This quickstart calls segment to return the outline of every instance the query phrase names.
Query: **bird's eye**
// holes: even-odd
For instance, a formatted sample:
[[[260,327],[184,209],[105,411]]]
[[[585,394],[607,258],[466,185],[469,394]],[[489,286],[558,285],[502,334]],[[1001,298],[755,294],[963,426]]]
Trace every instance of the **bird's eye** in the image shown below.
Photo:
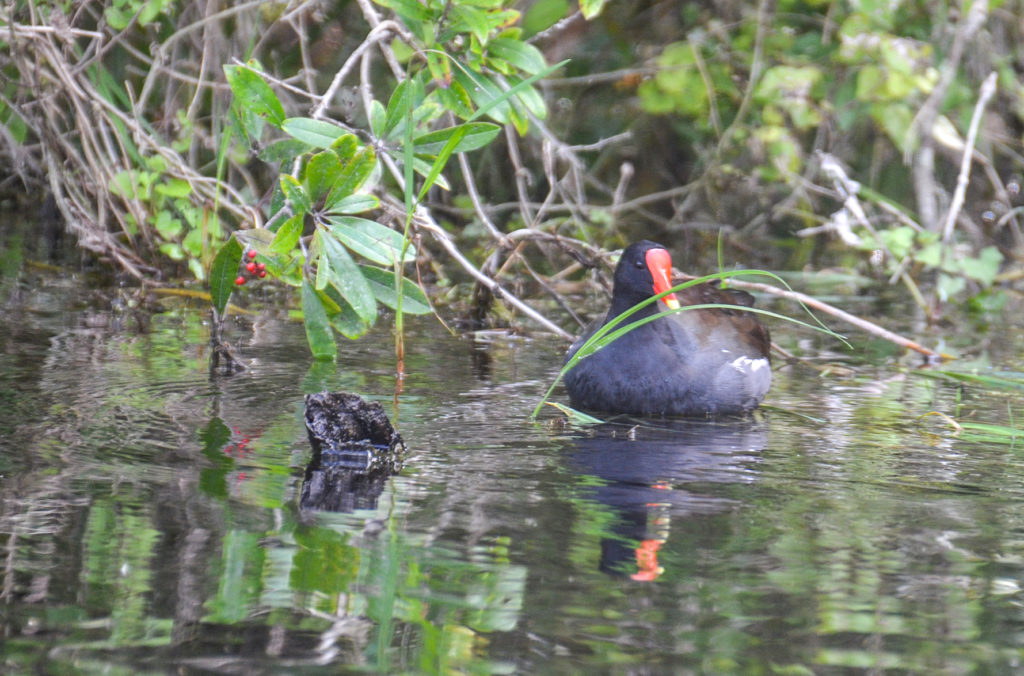
[[[642,259],[636,259],[634,263],[635,267],[638,269],[643,269],[647,266],[646,265],[645,261]]]

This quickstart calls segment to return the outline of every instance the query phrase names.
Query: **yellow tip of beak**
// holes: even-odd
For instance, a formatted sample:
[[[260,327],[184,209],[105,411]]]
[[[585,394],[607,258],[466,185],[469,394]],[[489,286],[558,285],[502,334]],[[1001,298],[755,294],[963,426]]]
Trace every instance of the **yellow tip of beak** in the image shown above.
[[[669,308],[674,310],[680,308],[680,304],[674,294],[670,294],[663,297],[662,300]]]

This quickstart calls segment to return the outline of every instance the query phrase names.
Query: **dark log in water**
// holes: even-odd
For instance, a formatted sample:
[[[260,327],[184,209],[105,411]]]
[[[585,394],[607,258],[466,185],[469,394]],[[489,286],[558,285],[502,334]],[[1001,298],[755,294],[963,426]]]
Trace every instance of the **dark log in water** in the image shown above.
[[[356,394],[323,392],[306,396],[305,425],[314,454],[307,468],[300,496],[300,509],[330,511],[348,511],[374,508],[388,477],[401,469],[405,446],[401,437],[395,430],[380,404],[376,402],[367,402]]]

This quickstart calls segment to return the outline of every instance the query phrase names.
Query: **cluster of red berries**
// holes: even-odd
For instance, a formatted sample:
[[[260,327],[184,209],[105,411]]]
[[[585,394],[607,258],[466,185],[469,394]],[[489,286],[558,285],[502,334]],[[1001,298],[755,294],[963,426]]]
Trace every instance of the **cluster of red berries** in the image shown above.
[[[258,252],[250,248],[246,253],[246,257],[248,261],[244,263],[244,268],[250,277],[264,278],[267,274],[266,269],[266,265],[262,262],[254,262]],[[248,278],[243,274],[239,274],[235,280],[235,284],[239,286],[244,285]]]

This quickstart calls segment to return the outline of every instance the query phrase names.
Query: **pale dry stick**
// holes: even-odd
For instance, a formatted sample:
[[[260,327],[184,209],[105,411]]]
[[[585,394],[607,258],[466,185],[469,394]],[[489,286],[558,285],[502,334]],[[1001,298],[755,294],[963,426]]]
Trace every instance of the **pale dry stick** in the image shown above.
[[[874,203],[880,208],[893,216],[899,221],[919,233],[925,231],[923,227],[911,218],[899,208],[891,204],[885,200],[879,200]]]
[[[194,127],[201,99],[201,95],[206,77],[208,55],[213,52],[212,41],[207,24],[203,29],[203,48],[200,60],[198,75],[200,81],[196,86],[193,96],[186,113],[186,118]],[[194,165],[196,161],[196,154],[198,150],[195,136],[193,136],[189,150],[191,163]],[[213,6],[214,0],[210,0],[207,4],[207,11]]]
[[[956,220],[963,206],[965,193],[969,182],[973,153],[983,112],[996,90],[997,75],[994,71],[987,76],[980,89],[979,96],[974,109],[969,127],[957,182],[953,197],[942,231],[942,241],[944,245],[944,256],[952,236],[953,231]]]
[[[304,78],[306,89],[310,92],[315,91],[315,84],[313,76],[314,68],[310,59],[308,41],[307,42],[308,31],[306,27],[306,13],[300,13],[289,17],[288,24],[293,30],[298,37],[298,42],[302,67],[302,77]]]
[[[765,36],[768,30],[768,17],[770,0],[759,0],[757,8],[757,24],[749,79],[738,109],[736,114],[732,121],[722,134],[716,147],[716,156],[721,157],[726,145],[745,117],[751,105],[755,88],[759,81],[763,67],[763,56]]]
[[[532,268],[525,256],[522,255],[520,250],[516,247],[513,254],[520,262],[529,274],[546,293],[553,298],[557,305],[565,312],[581,327],[586,324],[575,311],[565,298],[559,293],[540,275]]]
[[[516,132],[511,124],[504,124],[506,145],[513,168],[517,193],[520,205],[520,216],[525,226],[533,225],[533,216],[526,204],[528,200],[528,190],[527,181],[529,174],[523,164],[515,136]]]
[[[612,82],[617,82],[627,78],[638,77],[647,77],[656,75],[664,69],[656,67],[635,68],[610,71],[582,76],[544,79],[543,83],[545,87],[557,88],[562,87],[585,87]]]
[[[323,95],[319,97],[319,102],[310,115],[312,118],[320,119],[324,111],[331,101],[356,63],[368,49],[394,35],[398,35],[407,42],[411,41],[412,37],[404,27],[392,20],[386,20],[375,25],[360,44],[356,47],[336,73],[331,83]],[[366,113],[370,113],[368,107]]]
[[[179,28],[159,45],[154,56],[154,64],[162,64],[171,47],[179,40],[194,31],[204,27],[208,24],[228,18],[264,4],[266,0],[249,0],[251,1],[236,5],[204,17],[188,25]],[[155,85],[162,68],[154,68],[144,82],[138,98],[139,105],[145,106],[152,89]]]
[[[768,284],[746,281],[736,278],[729,278],[729,286],[733,287],[756,291],[798,302],[844,321],[865,331],[902,347],[913,350],[931,359],[951,359],[949,355],[938,353],[869,321],[858,317],[817,299],[799,292],[782,289]]]
[[[88,122],[91,118],[82,109],[82,103],[89,100],[94,108],[103,109],[105,116],[118,118],[131,132],[140,149],[147,148],[164,157],[171,166],[178,167],[181,175],[196,175],[176,152],[154,139],[137,119],[129,116],[119,109],[98,93],[87,79],[74,76],[59,57],[54,44],[44,43],[45,47],[39,51],[46,54],[54,75],[54,79],[61,82],[81,120],[78,126],[80,132],[92,139],[91,143],[83,143],[83,149],[89,156],[89,163],[94,169],[105,166],[90,154],[91,148],[101,146],[92,135],[95,131],[94,126]],[[223,189],[237,200],[238,205],[245,203],[230,185],[224,185]],[[245,216],[239,206],[228,203],[226,207],[240,215]],[[72,152],[69,157],[76,156]],[[98,171],[100,175],[106,172]]]
[[[506,301],[545,329],[562,337],[570,340],[574,337],[549,320],[513,294],[505,289],[495,280],[484,274],[463,255],[451,240],[450,236],[434,220],[425,208],[418,206],[413,216],[413,223],[419,228],[426,230],[456,262],[478,282],[489,290],[495,297]],[[404,219],[405,215],[404,205],[400,206],[384,199],[381,205],[387,205],[393,216]]]
[[[260,77],[269,83],[293,94],[312,100],[318,101],[321,97],[314,93],[306,90],[287,81],[276,77],[266,72],[259,72]],[[236,57],[232,57],[229,62],[233,65],[247,67],[247,64]],[[215,85],[218,86],[225,86],[229,87],[229,85]]]
[[[43,143],[42,152],[48,168],[47,174],[51,192],[67,224],[78,236],[80,245],[101,255],[108,255],[116,259],[121,268],[139,280],[146,280],[145,276],[133,260],[134,254],[124,250],[107,230],[92,228],[84,229],[78,224],[83,215],[88,219],[88,214],[77,200],[70,203],[65,197],[64,187],[68,185],[58,179],[62,174],[52,151],[47,145]]]
[[[832,155],[823,151],[818,151],[821,171],[831,179],[835,190],[843,200],[843,207],[846,212],[853,215],[856,222],[869,231],[880,249],[892,260],[897,260],[869,220],[862,206],[857,198],[857,194],[860,190],[860,184],[847,176],[839,160]]]
[[[612,201],[610,207],[610,211],[613,219],[617,219],[621,210],[621,206],[624,200],[628,186],[635,172],[633,164],[629,162],[623,162],[620,166],[620,177],[612,196]]]
[[[566,145],[565,148],[574,154],[582,152],[590,152],[602,150],[609,146],[619,142],[632,139],[633,135],[631,131],[626,131],[599,140],[590,144]]]
[[[402,80],[406,74],[395,56],[389,45],[380,43],[379,42],[381,51],[393,74],[398,80]],[[372,28],[376,28],[383,23],[379,15],[373,7],[370,0],[356,0],[365,18]],[[409,35],[406,31],[405,35]]]
[[[111,162],[118,162],[118,156],[111,144],[105,128],[101,121],[100,103],[82,88],[82,83],[72,75],[57,46],[49,38],[37,43],[37,54],[44,59],[54,80],[61,83],[69,99],[81,145],[79,153],[69,146],[64,152],[68,160],[80,165],[84,175],[89,176],[101,187],[96,190],[101,192],[114,179],[115,169],[121,169],[120,165],[110,166]],[[138,200],[129,199],[124,202],[133,212],[133,216],[139,223],[144,222],[144,214]],[[130,237],[128,225],[120,213],[115,211],[115,216],[126,236]],[[54,131],[61,127],[60,120],[51,116],[50,126]],[[99,199],[100,207],[104,206],[104,199]],[[62,117],[65,111],[61,110],[57,114]]]
[[[721,137],[722,132],[720,116],[717,106],[716,88],[712,80],[705,61],[701,54],[700,43],[692,34],[688,39],[689,45],[706,91],[709,108],[709,117],[716,136]]]
[[[964,19],[958,25],[948,57],[940,71],[939,80],[913,119],[907,133],[907,140],[904,145],[909,153],[915,133],[920,139],[920,145],[914,157],[913,180],[921,223],[930,230],[934,230],[937,223],[937,208],[935,194],[933,128],[941,104],[945,97],[958,69],[967,43],[984,22],[988,9],[988,0],[974,0]]]
[[[906,271],[906,266],[892,253],[868,218],[857,197],[861,185],[847,176],[840,163],[834,156],[823,151],[818,151],[821,170],[832,179],[836,190],[844,200],[844,212],[852,215],[857,222],[871,233],[875,243],[897,267],[889,282],[891,285],[897,279],[902,280],[920,308],[927,309],[927,303],[917,285]]]
[[[34,36],[36,34],[57,34],[61,36],[86,37],[96,40],[103,40],[104,34],[100,32],[74,28],[70,27],[57,27],[46,25],[27,25],[10,22],[9,18],[5,17],[4,22],[8,24],[6,28],[15,34],[24,33]]]
[[[464,153],[458,153],[457,156],[461,172],[475,212],[490,233],[500,245],[504,239],[504,235],[493,222],[487,213],[480,199],[476,186],[476,182],[467,158]]]
[[[573,14],[558,21],[553,25],[531,37],[527,42],[531,43],[541,41],[558,34],[566,30],[574,23],[583,18],[582,11],[578,10]]]

